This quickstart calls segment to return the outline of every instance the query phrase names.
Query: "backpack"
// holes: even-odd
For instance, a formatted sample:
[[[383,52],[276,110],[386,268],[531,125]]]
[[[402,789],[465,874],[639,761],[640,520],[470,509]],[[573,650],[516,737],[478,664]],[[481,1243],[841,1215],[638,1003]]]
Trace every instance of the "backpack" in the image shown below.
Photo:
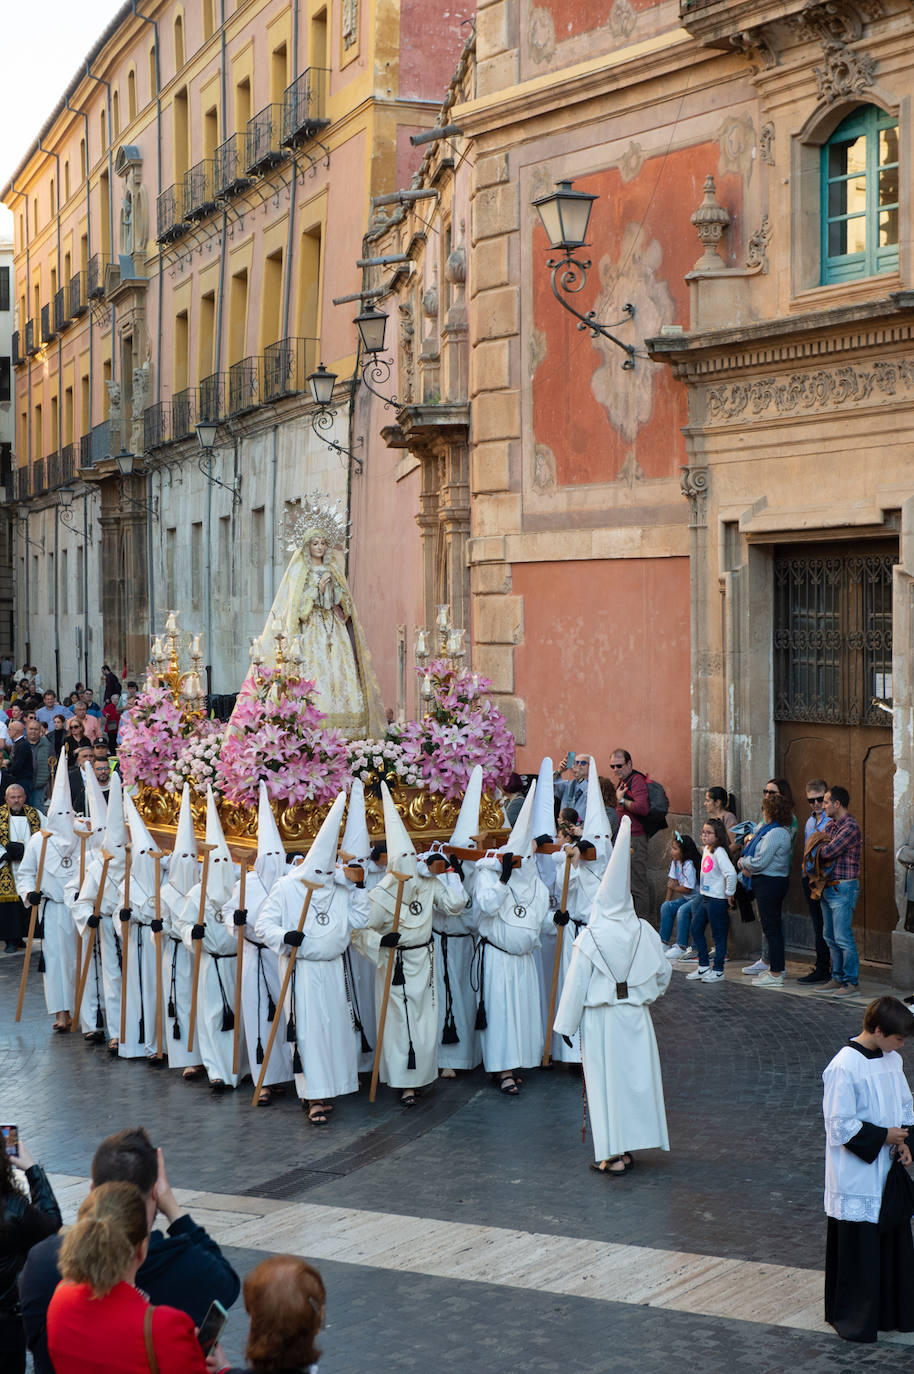
[[[647,815],[640,818],[646,834],[649,838],[667,827],[667,816],[670,804],[668,797],[662,784],[644,774],[647,785],[650,810]]]

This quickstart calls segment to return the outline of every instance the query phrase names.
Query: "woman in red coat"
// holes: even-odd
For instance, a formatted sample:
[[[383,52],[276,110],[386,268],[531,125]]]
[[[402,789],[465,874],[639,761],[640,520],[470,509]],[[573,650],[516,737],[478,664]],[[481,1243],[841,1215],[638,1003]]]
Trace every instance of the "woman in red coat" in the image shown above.
[[[131,1183],[110,1182],[93,1189],[80,1208],[76,1224],[66,1232],[60,1251],[60,1270],[63,1277],[48,1307],[47,1326],[49,1351],[56,1374],[178,1374],[205,1374],[208,1368],[222,1369],[227,1363],[218,1347],[212,1353],[210,1364],[204,1359],[190,1316],[167,1306],[153,1308],[144,1294],[134,1286],[135,1275],[146,1256],[148,1245],[147,1206],[139,1190]]]

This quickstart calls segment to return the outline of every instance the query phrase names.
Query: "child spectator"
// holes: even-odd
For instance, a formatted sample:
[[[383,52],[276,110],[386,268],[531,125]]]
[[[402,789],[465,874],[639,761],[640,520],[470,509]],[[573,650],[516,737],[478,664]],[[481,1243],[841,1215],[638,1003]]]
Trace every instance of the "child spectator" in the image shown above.
[[[690,835],[675,831],[670,846],[671,861],[668,878],[666,896],[661,906],[660,917],[660,938],[666,949],[666,955],[671,961],[680,958],[686,951],[690,926],[690,904],[697,891],[697,878],[700,856],[694,841]],[[675,923],[675,942],[670,943]]]

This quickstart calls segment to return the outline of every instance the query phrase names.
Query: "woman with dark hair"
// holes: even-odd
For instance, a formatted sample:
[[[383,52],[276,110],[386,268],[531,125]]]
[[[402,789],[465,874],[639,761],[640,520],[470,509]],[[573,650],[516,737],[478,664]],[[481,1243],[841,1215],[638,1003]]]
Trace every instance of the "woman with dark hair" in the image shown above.
[[[19,1274],[32,1247],[57,1231],[62,1224],[59,1209],[45,1172],[19,1140],[11,1137],[0,1141],[0,1368],[7,1374],[22,1374],[26,1367],[26,1341],[22,1322],[18,1288]],[[29,1192],[28,1197],[18,1184],[13,1165],[24,1170]]]
[[[795,813],[792,791],[788,781],[783,778],[772,778],[766,782],[763,791],[763,804],[765,798],[771,796],[781,796],[787,801],[791,810],[790,831],[790,858],[792,862],[793,846],[798,829],[798,823]],[[743,882],[738,882],[735,897],[736,906],[743,923],[752,923],[756,917],[753,893]],[[761,954],[758,960],[742,969],[743,974],[753,976],[770,971],[769,952],[766,937],[763,932]],[[733,857],[735,862],[740,853],[744,851],[750,837],[748,836],[733,846]],[[761,827],[755,826],[756,832]]]
[[[738,864],[740,884],[752,891],[757,902],[762,929],[767,941],[769,969],[759,972],[754,985],[765,987],[782,987],[785,980],[785,959],[781,909],[787,891],[792,853],[791,821],[793,817],[792,807],[786,796],[774,791],[766,791],[763,801],[763,822],[745,844]]]
[[[243,1287],[244,1306],[250,1317],[250,1328],[245,1354],[247,1368],[230,1371],[226,1374],[316,1374],[320,1352],[315,1343],[324,1321],[326,1293],[321,1274],[297,1256],[278,1254],[264,1261],[248,1274]]]
[[[196,1337],[193,1321],[186,1313],[169,1306],[152,1307],[147,1298],[135,1285],[136,1275],[148,1252],[149,1224],[146,1199],[132,1182],[108,1182],[93,1188],[79,1209],[77,1221],[65,1234],[59,1253],[60,1280],[47,1311],[48,1350],[56,1374],[187,1374],[205,1374],[208,1366]],[[213,1368],[222,1369],[227,1364],[219,1346],[213,1349]]]
[[[722,786],[713,786],[706,789],[705,800],[706,813],[709,818],[720,820],[729,834],[733,826],[737,824],[737,818],[734,813],[735,799]]]

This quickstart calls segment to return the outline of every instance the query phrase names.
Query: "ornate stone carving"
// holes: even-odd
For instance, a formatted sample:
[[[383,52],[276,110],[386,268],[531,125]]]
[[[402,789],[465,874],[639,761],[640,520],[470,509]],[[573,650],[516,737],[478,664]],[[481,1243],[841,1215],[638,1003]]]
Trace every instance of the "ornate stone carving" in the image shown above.
[[[836,368],[761,377],[748,382],[710,386],[706,392],[706,422],[710,425],[730,422],[833,410],[837,407],[863,404],[879,398],[914,391],[914,358],[875,362],[871,367],[848,365]]]
[[[399,339],[400,355],[399,375],[402,379],[403,404],[411,404],[415,397],[414,352],[414,330],[412,306],[407,302],[403,302],[399,305],[400,323]]]
[[[698,528],[706,526],[706,508],[709,485],[709,468],[705,466],[683,466],[680,470],[680,483],[682,495],[690,501],[690,514],[689,523],[691,528]]]
[[[342,0],[342,34],[344,51],[357,45],[358,41],[359,13],[359,0]]]
[[[704,251],[693,270],[704,271],[719,269],[725,265],[718,248],[721,237],[730,224],[730,216],[728,211],[717,202],[716,195],[715,178],[709,174],[704,181],[704,196],[701,206],[690,216],[690,221],[695,228]]]
[[[819,3],[815,0],[808,0],[802,12],[792,18],[792,26],[799,37],[846,43],[854,41],[861,36],[862,29],[862,19],[853,5],[836,0],[831,3]]]
[[[769,216],[765,214],[758,229],[749,239],[746,263],[749,268],[761,268],[762,274],[768,274],[769,264],[767,254],[767,247],[773,232],[770,226]]]
[[[759,135],[759,154],[763,162],[770,166],[775,166],[775,159],[773,150],[775,138],[775,124],[768,122],[761,127]]]
[[[144,415],[148,400],[150,385],[149,364],[143,364],[132,371],[132,417],[130,443],[130,452],[140,456],[145,449]]]
[[[629,0],[617,0],[610,11],[609,20],[610,33],[616,38],[627,38],[635,26],[637,19],[635,12]]]
[[[732,48],[746,55],[754,64],[756,69],[771,69],[779,64],[779,56],[771,40],[770,35],[764,28],[760,27],[731,36],[730,43]]]
[[[717,171],[719,178],[733,173],[740,176],[748,183],[751,178],[755,162],[755,151],[757,144],[755,126],[750,115],[746,114],[739,117],[726,119],[720,127],[717,137],[720,150]]]
[[[874,83],[877,67],[876,60],[868,53],[859,53],[837,41],[830,41],[824,44],[824,66],[814,68],[819,99],[828,103],[862,93]]]
[[[535,447],[532,484],[535,491],[540,492],[554,489],[556,485],[557,475],[556,459],[554,453],[547,445],[537,443]]]

